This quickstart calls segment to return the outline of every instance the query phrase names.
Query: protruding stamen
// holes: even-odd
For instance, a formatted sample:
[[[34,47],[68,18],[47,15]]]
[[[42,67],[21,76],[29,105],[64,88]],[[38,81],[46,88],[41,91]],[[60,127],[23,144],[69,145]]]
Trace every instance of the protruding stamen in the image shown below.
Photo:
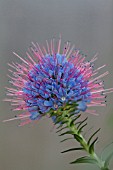
[[[21,117],[17,117],[5,120],[3,120],[3,122],[7,122],[20,119],[28,118],[30,115],[24,115]]]
[[[95,81],[109,74],[109,72],[107,70],[106,72],[99,76],[88,82],[91,83]]]
[[[95,73],[97,71],[98,71],[106,66],[107,65],[104,65],[100,67],[93,71]]]
[[[60,35],[58,43],[58,48],[57,52],[59,55],[60,51],[61,41],[61,35]]]
[[[22,58],[17,54],[14,52],[12,53],[15,55],[26,64],[28,65],[28,62]]]
[[[47,51],[48,49],[48,54],[50,54],[50,49],[48,41],[46,39]]]

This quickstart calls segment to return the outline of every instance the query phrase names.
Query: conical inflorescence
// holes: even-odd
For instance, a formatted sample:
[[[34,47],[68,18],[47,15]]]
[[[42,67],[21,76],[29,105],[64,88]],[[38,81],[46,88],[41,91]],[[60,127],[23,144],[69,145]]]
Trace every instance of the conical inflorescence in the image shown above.
[[[96,54],[91,61],[87,61],[85,56],[81,54],[79,50],[75,50],[73,45],[72,48],[70,42],[65,43],[63,50],[61,50],[61,38],[60,38],[55,48],[54,38],[50,42],[46,41],[46,47],[42,46],[42,48],[37,44],[32,43],[32,47],[30,48],[29,53],[27,51],[27,59],[21,58],[18,54],[14,53],[21,61],[21,63],[14,63],[8,64],[12,69],[8,70],[11,72],[12,76],[8,76],[12,79],[10,82],[13,86],[12,88],[7,88],[7,95],[12,97],[4,100],[9,101],[14,106],[14,110],[23,110],[24,112],[16,117],[5,121],[8,121],[18,119],[22,120],[20,125],[26,124],[34,120],[38,120],[52,109],[56,110],[61,107],[65,107],[66,104],[75,102],[76,104],[75,115],[82,111],[87,113],[96,114],[96,110],[92,110],[91,107],[96,106],[106,106],[105,101],[106,93],[109,93],[113,91],[113,88],[108,89],[104,89],[104,85],[102,79],[102,78],[108,74],[108,71],[100,75],[98,75],[99,70],[106,66],[104,65],[94,70],[94,63],[97,58]],[[55,115],[51,118],[55,121]]]

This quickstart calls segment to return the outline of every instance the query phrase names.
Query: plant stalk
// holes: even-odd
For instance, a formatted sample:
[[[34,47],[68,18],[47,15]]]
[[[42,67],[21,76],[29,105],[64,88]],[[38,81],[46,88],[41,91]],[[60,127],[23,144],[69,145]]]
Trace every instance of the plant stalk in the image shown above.
[[[90,146],[91,146],[86,140],[81,133],[82,132],[82,128],[80,131],[80,126],[77,126],[75,122],[74,124],[73,118],[70,117],[72,116],[70,116],[72,112],[76,110],[76,105],[77,107],[76,103],[74,104],[70,104],[72,105],[68,104],[64,106],[66,107],[62,107],[57,110],[51,110],[49,113],[51,117],[54,116],[56,117],[56,121],[55,124],[61,124],[61,127],[64,123],[66,125],[66,129],[67,127],[71,133],[68,133],[73,135],[75,140],[81,145],[84,150],[88,153],[89,157],[93,159],[97,163],[95,163],[100,169],[101,170],[110,170],[107,166],[106,168],[105,162],[106,161],[104,161],[98,157],[93,148],[91,151]]]
[[[89,156],[97,161],[97,166],[102,170],[110,170],[108,168],[104,167],[104,163],[106,163],[100,159],[95,152],[91,153],[89,153],[89,145],[88,145],[86,140],[85,139],[80,132],[79,134],[78,131],[78,130],[74,124],[74,122],[70,127],[70,122],[72,122],[72,119],[70,118],[65,118],[65,122],[66,121],[68,122],[66,123],[68,128],[74,133],[72,134],[76,134],[79,135],[82,140],[77,142],[81,143],[80,144],[89,155]]]

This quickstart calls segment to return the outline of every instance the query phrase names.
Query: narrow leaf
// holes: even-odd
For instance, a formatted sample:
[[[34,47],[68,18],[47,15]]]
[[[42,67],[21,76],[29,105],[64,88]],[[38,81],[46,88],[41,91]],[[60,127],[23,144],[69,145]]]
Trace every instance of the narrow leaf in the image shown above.
[[[60,122],[63,124],[68,123],[68,120],[66,120],[64,121]]]
[[[62,120],[60,116],[57,118],[56,117],[55,124],[55,125],[61,122]]]
[[[87,126],[87,123],[85,124],[79,129],[78,133],[81,133],[82,129],[86,126]]]
[[[91,141],[92,138],[99,132],[101,128],[100,128],[92,134],[87,143],[89,145]]]
[[[70,124],[70,128],[73,124],[81,115],[80,115],[74,118],[73,119]]]
[[[96,164],[98,162],[96,160],[87,156],[85,156],[80,158],[79,158],[72,162],[71,163],[71,164],[82,163],[87,163]]]
[[[79,142],[83,141],[82,140],[82,139],[79,135],[75,134],[74,133],[74,138]]]
[[[67,139],[63,139],[63,140],[59,142],[63,142],[66,141],[70,139],[74,139],[72,138],[65,138]]]
[[[89,153],[93,153],[94,151],[94,145],[97,140],[98,140],[98,136],[92,143],[89,148]]]
[[[71,112],[69,116],[70,119],[73,115],[75,118],[75,112]]]
[[[84,150],[84,148],[80,147],[78,148],[72,148],[61,152],[61,153],[65,153],[71,151],[80,150]]]
[[[78,128],[89,118],[87,117],[82,121],[80,121],[78,127],[76,128]]]
[[[68,134],[75,134],[71,131],[66,131],[68,132],[65,132],[59,135],[60,136],[62,136]]]
[[[77,116],[75,118],[76,121],[81,115],[81,114]],[[76,114],[74,113],[75,114],[70,114],[69,118],[74,115]]]
[[[62,127],[64,125],[60,124],[56,129],[58,129]],[[55,125],[55,124],[54,123],[54,125]]]
[[[68,126],[64,127],[57,131],[55,132],[57,133],[61,131],[63,131],[61,130],[68,128],[66,127]]]

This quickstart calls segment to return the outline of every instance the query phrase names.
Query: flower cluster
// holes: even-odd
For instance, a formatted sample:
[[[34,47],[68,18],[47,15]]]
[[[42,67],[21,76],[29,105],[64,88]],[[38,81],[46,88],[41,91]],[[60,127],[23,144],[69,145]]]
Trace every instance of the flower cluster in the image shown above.
[[[77,106],[75,113],[76,116],[80,111],[89,113],[96,114],[96,110],[89,109],[90,107],[97,106],[106,106],[105,101],[106,93],[109,93],[113,91],[113,88],[109,89],[104,89],[104,85],[102,80],[101,80],[104,76],[108,74],[108,71],[98,76],[96,76],[101,68],[106,67],[104,65],[94,70],[94,66],[93,62],[98,59],[96,54],[91,61],[86,61],[84,55],[80,54],[79,50],[75,50],[73,45],[72,48],[70,42],[65,43],[63,50],[60,49],[61,43],[61,37],[57,44],[57,48],[54,47],[54,40],[53,38],[49,44],[46,40],[46,47],[40,47],[38,43],[34,44],[33,42],[29,53],[27,53],[27,59],[24,59],[15,53],[14,53],[23,63],[13,63],[8,65],[14,70],[9,70],[13,75],[10,82],[16,88],[7,88],[8,92],[7,95],[13,97],[10,99],[6,99],[6,101],[10,101],[14,107],[17,107],[13,110],[23,110],[25,112],[12,119],[6,120],[7,121],[17,119],[23,120],[20,125],[26,124],[34,120],[40,119],[43,116],[50,111],[50,109],[56,110],[60,107],[64,106],[65,108],[66,103],[71,103],[76,102]]]

